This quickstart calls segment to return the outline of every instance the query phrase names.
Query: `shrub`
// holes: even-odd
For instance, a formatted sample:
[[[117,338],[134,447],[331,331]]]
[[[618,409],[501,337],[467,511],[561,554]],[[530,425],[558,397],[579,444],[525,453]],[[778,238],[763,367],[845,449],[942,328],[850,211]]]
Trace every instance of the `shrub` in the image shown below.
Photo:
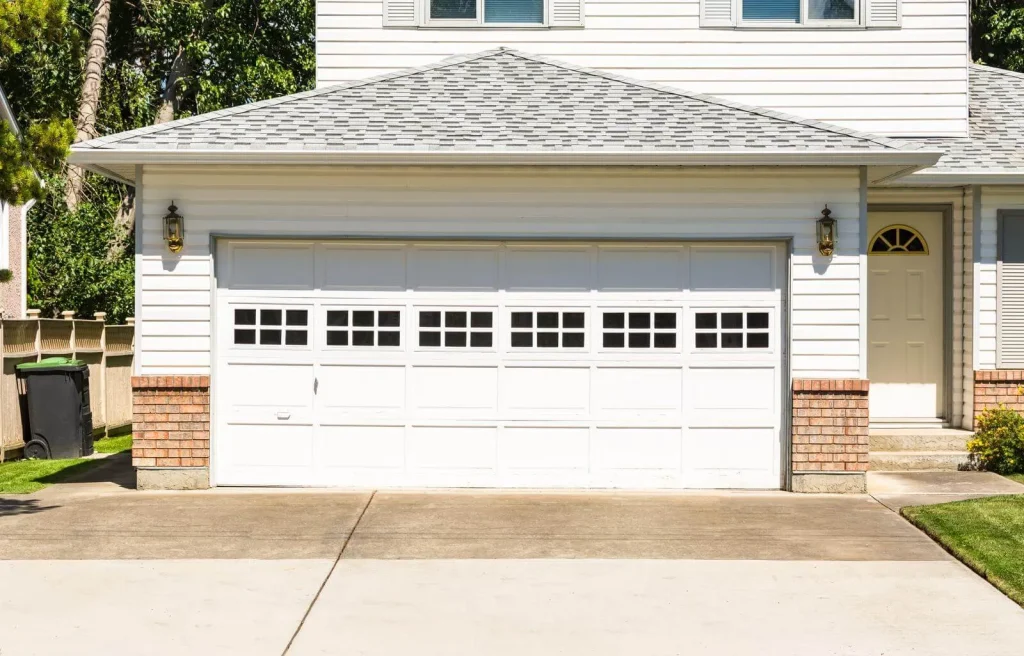
[[[975,436],[968,442],[967,447],[974,461],[980,468],[1002,474],[1024,472],[1024,417],[1019,413],[1001,404],[997,407],[984,410],[977,418]]]

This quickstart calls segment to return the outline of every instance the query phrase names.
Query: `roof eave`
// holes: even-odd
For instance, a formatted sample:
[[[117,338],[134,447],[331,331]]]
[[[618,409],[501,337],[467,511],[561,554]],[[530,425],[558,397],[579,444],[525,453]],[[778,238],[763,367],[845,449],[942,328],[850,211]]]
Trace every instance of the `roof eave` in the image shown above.
[[[1018,171],[988,171],[984,170],[972,171],[958,171],[944,172],[928,171],[927,169],[922,172],[912,174],[901,179],[898,184],[925,186],[993,185],[1024,185],[1024,170]]]
[[[91,149],[73,148],[68,161],[73,164],[99,167],[116,164],[253,164],[255,156],[260,164],[309,165],[337,164],[356,165],[456,165],[465,166],[488,165],[621,166],[892,166],[906,166],[908,172],[935,164],[943,153],[922,150],[885,152],[785,150],[764,151],[698,152],[564,151],[494,151],[484,152],[396,151],[350,152],[328,151],[207,150]]]

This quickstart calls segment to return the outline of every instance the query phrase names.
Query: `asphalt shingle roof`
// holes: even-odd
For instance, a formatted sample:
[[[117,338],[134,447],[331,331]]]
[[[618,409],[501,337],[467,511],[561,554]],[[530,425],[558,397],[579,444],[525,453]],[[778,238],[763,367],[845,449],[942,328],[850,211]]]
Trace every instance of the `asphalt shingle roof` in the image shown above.
[[[972,64],[969,71],[970,100],[969,105],[969,137],[960,139],[938,138],[917,140],[930,149],[940,150],[946,153],[935,166],[922,170],[922,174],[972,172],[1009,173],[1024,173],[1024,74]]]
[[[363,152],[438,152],[471,153],[533,151],[568,152],[804,152],[839,151],[869,153],[915,150],[923,147],[759,108],[755,108],[500,48],[468,56],[452,57],[436,64],[224,110],[78,143],[76,150],[242,151]]]

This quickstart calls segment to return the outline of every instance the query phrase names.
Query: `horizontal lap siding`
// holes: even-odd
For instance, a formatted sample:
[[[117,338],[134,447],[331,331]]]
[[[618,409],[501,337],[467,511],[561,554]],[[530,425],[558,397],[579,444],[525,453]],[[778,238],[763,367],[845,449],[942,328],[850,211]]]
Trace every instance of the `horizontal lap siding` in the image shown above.
[[[139,344],[141,373],[208,373],[210,364],[211,233],[278,236],[411,235],[505,237],[524,235],[591,238],[699,239],[704,238],[793,238],[793,368],[795,377],[859,377],[859,351],[858,177],[856,169],[787,169],[638,171],[579,169],[569,172],[537,172],[452,170],[447,176],[416,170],[401,172],[318,169],[261,171],[240,169],[177,170],[147,167],[144,178]],[[814,221],[826,203],[840,220],[839,251],[831,264],[816,254]],[[185,248],[176,264],[163,245],[160,218],[173,198],[186,222]]]
[[[997,268],[998,214],[999,210],[1024,210],[1024,187],[983,187],[981,196],[982,200],[979,261],[975,264],[978,279],[976,287],[977,293],[977,311],[976,315],[977,335],[976,343],[978,352],[977,369],[995,369],[997,361]]]
[[[579,64],[813,118],[841,123],[856,129],[883,134],[918,135],[964,135],[967,129],[968,1],[903,0],[902,29],[844,30],[812,29],[751,30],[699,28],[699,0],[587,0],[585,28],[548,30],[438,29],[383,29],[381,0],[319,0],[318,5],[317,60],[320,86],[431,63],[444,57],[506,46]]]

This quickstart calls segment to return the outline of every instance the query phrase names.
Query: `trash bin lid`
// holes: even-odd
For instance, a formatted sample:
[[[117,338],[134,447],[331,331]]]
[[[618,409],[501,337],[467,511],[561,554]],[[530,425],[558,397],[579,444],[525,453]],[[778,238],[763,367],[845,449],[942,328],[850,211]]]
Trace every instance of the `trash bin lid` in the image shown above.
[[[21,364],[16,366],[16,370],[21,371],[70,370],[78,370],[87,364],[84,361],[61,356],[46,358],[37,362],[30,362]]]

